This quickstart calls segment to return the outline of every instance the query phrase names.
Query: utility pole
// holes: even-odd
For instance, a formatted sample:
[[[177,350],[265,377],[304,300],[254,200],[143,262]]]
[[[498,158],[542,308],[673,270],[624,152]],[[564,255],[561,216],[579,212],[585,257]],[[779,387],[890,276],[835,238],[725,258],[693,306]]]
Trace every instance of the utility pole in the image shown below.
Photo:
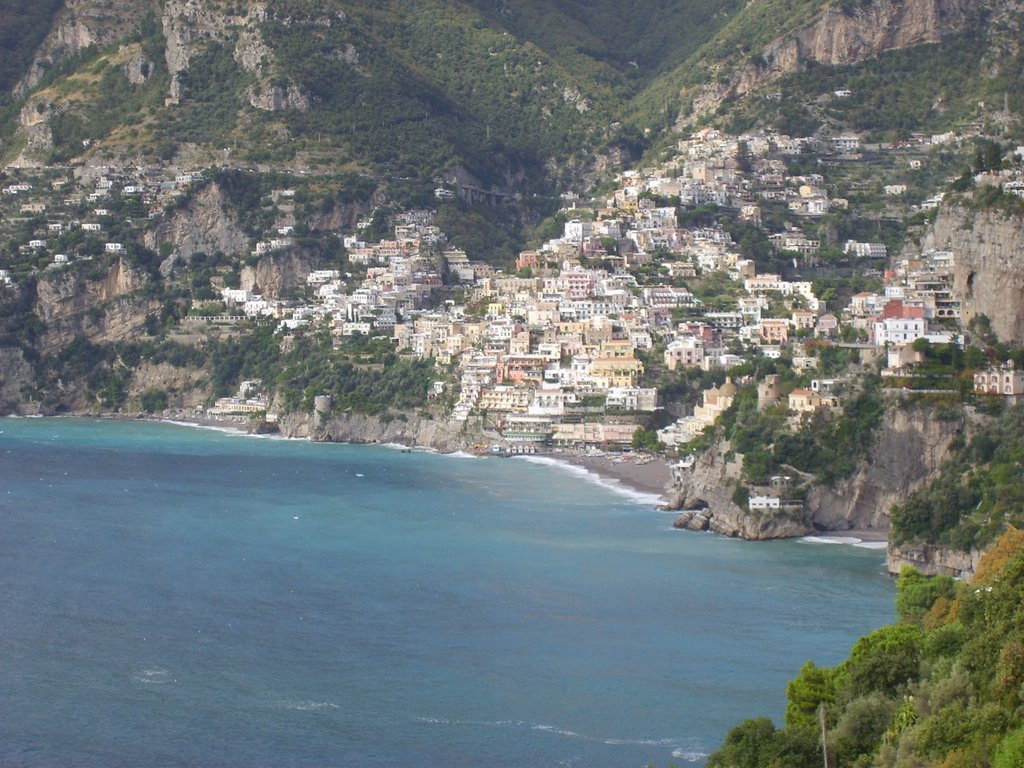
[[[823,703],[819,706],[818,713],[821,730],[821,740],[824,764],[824,768],[829,768],[829,762],[827,740],[826,705]]]

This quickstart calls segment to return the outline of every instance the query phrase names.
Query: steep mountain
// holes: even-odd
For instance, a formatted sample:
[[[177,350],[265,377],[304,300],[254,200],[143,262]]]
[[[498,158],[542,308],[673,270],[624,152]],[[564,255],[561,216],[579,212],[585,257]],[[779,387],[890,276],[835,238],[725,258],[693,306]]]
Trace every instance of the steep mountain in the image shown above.
[[[756,3],[716,2],[565,3],[486,0],[430,0],[413,5],[395,0],[368,5],[348,2],[143,0],[26,4],[8,0],[0,5],[10,23],[3,32],[18,41],[0,52],[0,84],[7,83],[3,155],[24,164],[84,157],[161,157],[265,167],[365,169],[379,175],[428,181],[433,177],[493,191],[539,191],[552,183],[571,184],[587,171],[638,158],[658,135],[717,115],[742,125],[758,122],[786,128],[887,128],[905,128],[908,102],[925,92],[930,101],[912,105],[915,122],[937,129],[972,115],[970,98],[1003,99],[1018,109],[1020,11],[1011,1],[983,7],[961,0],[879,0],[835,3],[818,0],[760,0]],[[821,94],[844,88],[852,93],[843,103],[820,102]],[[926,77],[936,86],[916,89],[912,81]],[[908,76],[885,79],[894,70]]]
[[[680,62],[726,19],[720,9],[710,12],[702,5],[649,0],[628,7],[612,3],[506,3],[460,0],[433,0],[413,5],[392,0],[371,5],[341,2],[215,2],[133,0],[114,5],[100,0],[79,0],[67,3],[49,21],[43,9],[11,23],[26,33],[51,29],[28,64],[24,47],[7,49],[0,64],[10,85],[20,67],[23,72],[7,99],[11,111],[20,107],[16,136],[6,136],[7,157],[25,163],[114,154],[168,157],[204,157],[233,163],[317,167],[350,165],[389,175],[423,178],[463,174],[482,186],[509,190],[549,178],[570,177],[573,164],[592,165],[594,151],[636,158],[646,145],[641,136],[620,123],[627,101],[658,72]]]
[[[800,136],[816,132],[871,131],[882,137],[899,138],[917,130],[940,132],[979,116],[987,105],[1002,104],[1018,115],[1024,105],[1020,92],[1022,13],[1018,2],[980,4],[956,0],[884,0],[827,3],[762,0],[739,9],[684,65],[659,77],[633,101],[638,114],[655,114],[670,104],[678,107],[678,129],[713,120],[738,132],[757,124]]]

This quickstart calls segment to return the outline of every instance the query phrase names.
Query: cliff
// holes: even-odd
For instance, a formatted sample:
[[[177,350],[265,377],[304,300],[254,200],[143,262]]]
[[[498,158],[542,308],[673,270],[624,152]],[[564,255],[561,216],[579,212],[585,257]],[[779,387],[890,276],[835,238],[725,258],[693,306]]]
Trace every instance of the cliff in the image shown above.
[[[141,333],[148,313],[159,311],[161,302],[145,294],[151,280],[146,272],[132,266],[125,259],[118,259],[105,268],[85,262],[64,269],[44,273],[38,281],[34,311],[46,328],[36,347],[43,353],[54,352],[68,344],[77,336],[84,336],[95,342],[123,340]]]
[[[281,298],[288,292],[304,284],[308,274],[319,267],[319,261],[296,251],[279,253],[266,255],[260,258],[256,265],[243,267],[240,278],[240,288],[260,294],[269,299]]]
[[[941,206],[934,221],[922,239],[921,250],[951,250],[955,261],[953,291],[962,303],[961,311],[965,324],[982,313],[989,318],[993,330],[1000,340],[1017,344],[1024,343],[1024,303],[1020,300],[1024,292],[1024,218],[996,210],[978,211],[968,209],[958,204]]]
[[[25,412],[26,408],[26,399],[24,390],[32,385],[34,375],[32,367],[25,359],[22,349],[14,348],[0,347],[0,413]]]
[[[970,580],[973,576],[984,553],[983,551],[974,550],[967,552],[952,550],[929,544],[916,543],[903,545],[890,545],[887,554],[887,568],[890,574],[898,574],[904,566],[910,566],[927,575],[949,575]]]
[[[812,488],[805,503],[805,511],[811,524],[816,530],[837,531],[852,529],[888,531],[890,508],[910,492],[933,479],[949,453],[951,443],[963,434],[965,427],[963,420],[939,421],[930,409],[922,407],[905,408],[894,402],[887,410],[874,447],[868,461],[862,463],[855,474],[830,486],[819,485]]]
[[[742,457],[729,458],[729,444],[724,441],[716,444],[697,458],[690,468],[674,470],[674,485],[667,494],[669,508],[685,510],[675,522],[675,527],[699,531],[709,531],[723,535],[753,540],[796,537],[807,534],[811,529],[801,516],[753,514],[737,505],[732,497],[740,476]]]
[[[173,248],[172,253],[161,266],[161,271],[165,276],[172,270],[176,259],[186,262],[198,251],[211,255],[219,251],[229,256],[242,256],[248,252],[249,238],[243,230],[236,214],[232,212],[222,191],[216,183],[210,183],[201,190],[182,207],[162,221],[156,228],[145,233],[145,245],[156,251],[165,243]]]
[[[724,103],[761,89],[788,74],[801,71],[810,63],[840,66],[855,64],[878,56],[885,52],[938,42],[945,36],[962,29],[976,5],[965,0],[876,0],[866,3],[829,5],[813,23],[785,34],[773,41],[756,56],[753,63],[726,74],[727,80],[705,87],[694,101],[694,115],[710,114]]]
[[[377,417],[364,414],[349,413],[328,415],[297,413],[282,416],[279,426],[282,435],[295,438],[307,438],[315,440],[353,443],[386,444],[427,447],[446,452],[456,451],[464,448],[471,443],[460,427],[445,419],[428,419],[413,415],[405,415],[386,422]]]
[[[142,1],[114,2],[107,0],[65,0],[62,11],[55,20],[52,28],[40,47],[28,71],[14,89],[13,96],[20,99],[34,87],[52,66],[69,56],[88,46],[102,47],[122,40],[130,35],[138,26],[147,9],[147,3]]]
[[[752,514],[733,502],[733,492],[740,480],[741,457],[729,458],[729,445],[721,441],[697,458],[690,468],[676,470],[676,480],[669,504],[671,508],[686,510],[677,521],[677,527],[712,532],[749,539],[765,539],[801,536],[813,532],[836,532],[854,530],[889,531],[889,508],[908,493],[930,481],[949,452],[951,443],[964,432],[963,421],[938,421],[929,409],[916,407],[906,409],[890,401],[869,458],[860,464],[855,474],[830,486],[814,484],[807,494],[802,513],[784,511],[777,514]]]

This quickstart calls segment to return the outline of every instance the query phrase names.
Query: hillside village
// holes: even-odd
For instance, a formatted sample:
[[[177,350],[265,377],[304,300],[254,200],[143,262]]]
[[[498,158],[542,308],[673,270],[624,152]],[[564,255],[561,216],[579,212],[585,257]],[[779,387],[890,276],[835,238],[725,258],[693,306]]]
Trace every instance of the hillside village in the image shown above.
[[[853,368],[830,374],[821,363],[822,350],[848,349],[861,364],[878,363],[891,387],[916,388],[914,366],[925,361],[927,345],[964,345],[967,315],[952,287],[956,252],[890,253],[885,242],[849,240],[829,246],[804,232],[830,212],[851,210],[851,200],[830,193],[832,166],[887,165],[881,197],[904,215],[927,215],[943,198],[940,189],[912,201],[900,175],[912,176],[938,148],[968,144],[974,136],[947,134],[867,149],[852,135],[825,140],[764,134],[730,136],[708,129],[680,142],[665,162],[649,169],[624,172],[610,191],[589,201],[567,194],[558,213],[562,234],[518,255],[514,270],[504,271],[449,244],[433,210],[407,210],[391,217],[392,237],[370,242],[362,238],[373,216],[333,235],[344,249],[344,265],[309,271],[292,295],[272,297],[216,274],[208,286],[196,286],[190,315],[181,318],[177,330],[194,334],[238,331],[248,324],[273,322],[284,339],[327,328],[341,347],[353,338],[386,337],[400,356],[434,361],[437,376],[430,394],[474,434],[485,434],[497,450],[531,453],[551,446],[586,449],[666,448],[687,456],[688,447],[730,407],[741,386],[757,384],[758,409],[781,408],[795,431],[808,419],[842,411],[845,400],[861,386]],[[13,221],[34,225],[31,237],[6,256],[0,279],[11,291],[21,279],[82,266],[80,262],[135,257],[172,276],[177,256],[166,244],[157,254],[143,245],[145,232],[207,182],[210,171],[157,168],[123,169],[103,166],[21,174],[3,187],[3,207]],[[296,246],[295,188],[279,188],[269,196],[278,220],[239,257],[250,263],[288,252]],[[821,295],[801,272],[815,272],[827,247],[868,279],[869,290]],[[219,399],[204,415],[216,417],[258,413],[274,421],[279,405],[259,382],[245,382],[237,397]],[[686,371],[701,371],[707,385],[696,402],[667,402],[657,383]],[[985,368],[977,370],[977,391],[1015,397],[1024,393],[1024,372]],[[983,180],[1024,197],[1024,178],[1019,161]],[[760,359],[778,361],[794,374],[757,377],[745,363]],[[795,161],[811,155],[823,172],[791,173]],[[439,187],[435,197],[446,200],[457,192]],[[759,240],[762,250],[752,257],[749,242]],[[751,504],[775,503],[757,495]]]

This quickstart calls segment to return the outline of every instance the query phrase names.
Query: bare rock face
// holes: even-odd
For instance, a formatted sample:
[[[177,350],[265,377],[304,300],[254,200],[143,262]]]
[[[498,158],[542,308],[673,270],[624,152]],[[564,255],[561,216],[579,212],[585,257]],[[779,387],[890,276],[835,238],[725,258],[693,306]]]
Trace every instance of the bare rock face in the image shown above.
[[[252,106],[263,111],[274,112],[284,110],[292,110],[302,112],[308,112],[311,107],[311,101],[307,94],[299,87],[293,84],[289,84],[285,86],[269,83],[263,83],[250,87],[247,91],[249,102]]]
[[[128,393],[130,397],[136,397],[148,389],[154,388],[166,391],[169,397],[168,404],[170,408],[191,410],[200,408],[211,394],[208,387],[208,372],[201,369],[189,367],[177,367],[167,363],[156,363],[144,362],[134,371]]]
[[[38,282],[35,311],[46,326],[46,332],[40,340],[40,352],[56,351],[81,335],[93,341],[118,341],[138,336],[142,331],[147,315],[159,309],[159,301],[145,297],[142,291],[149,283],[149,277],[144,271],[133,268],[123,258],[113,263],[102,275],[95,277],[86,276],[81,268],[74,268],[48,274]]]
[[[762,51],[758,64],[745,68],[731,78],[727,84],[710,86],[702,91],[694,101],[694,112],[699,115],[712,112],[727,100],[738,98],[764,87],[785,75],[802,70],[808,61],[835,66],[850,65],[876,57],[885,52],[937,42],[944,36],[960,30],[976,5],[965,0],[876,0],[849,13],[837,5],[829,6],[815,23],[777,39]]]
[[[30,386],[33,380],[33,368],[25,359],[21,348],[0,348],[0,413],[22,412],[24,400],[22,393],[23,388]]]
[[[796,537],[808,534],[812,528],[799,516],[794,517],[785,512],[778,514],[754,514],[736,505],[732,498],[735,485],[740,476],[741,461],[728,459],[728,443],[719,443],[699,457],[690,468],[674,470],[674,490],[669,492],[670,500],[669,507],[684,510],[674,524],[676,528],[712,532],[727,536],[755,540]]]
[[[199,45],[205,42],[224,42],[230,39],[234,30],[246,22],[246,16],[230,16],[199,0],[168,0],[164,5],[162,16],[163,33],[166,41],[165,58],[171,81],[169,101],[176,104],[182,96],[180,73],[188,69],[191,58]]]
[[[438,419],[427,419],[409,414],[406,420],[397,419],[386,423],[376,417],[360,414],[348,413],[322,418],[310,414],[292,413],[281,418],[280,426],[281,434],[287,437],[300,437],[323,441],[403,445],[429,447],[446,453],[464,448],[472,442],[453,423]]]
[[[886,410],[870,460],[862,463],[855,474],[830,486],[814,486],[805,501],[805,510],[816,530],[839,531],[852,529],[888,531],[891,506],[905,499],[908,494],[935,478],[943,461],[948,457],[951,443],[965,431],[965,425],[961,420],[939,421],[929,409],[915,408],[908,410],[894,404]]]
[[[962,300],[961,312],[965,323],[982,314],[989,318],[993,330],[1001,340],[1018,344],[1024,342],[1024,231],[1024,219],[998,211],[974,211],[954,205],[940,207],[938,215],[921,242],[922,251],[937,250],[951,250],[954,256],[954,293]]]
[[[887,554],[887,568],[890,574],[898,574],[904,566],[911,566],[926,575],[948,575],[969,580],[973,577],[984,551],[974,550],[966,553],[926,544],[911,544],[913,545],[896,546],[890,545]]]
[[[951,444],[970,427],[966,420],[940,421],[934,418],[930,410],[919,408],[904,409],[896,403],[889,403],[870,458],[861,464],[853,475],[830,486],[814,485],[808,493],[801,513],[752,514],[738,507],[732,500],[733,489],[740,478],[741,461],[737,458],[727,462],[728,444],[718,443],[698,458],[689,469],[676,469],[670,507],[684,510],[674,527],[712,532],[749,539],[758,539],[802,536],[814,531],[842,532],[854,529],[888,532],[890,508],[905,498],[907,494],[932,480],[949,454]]]
[[[254,267],[248,265],[241,270],[241,289],[260,293],[264,298],[273,299],[280,298],[289,291],[305,283],[306,277],[316,267],[308,257],[293,251],[269,254],[262,257]]]
[[[353,229],[360,218],[366,215],[371,211],[374,204],[382,204],[383,197],[378,194],[370,201],[358,203],[338,203],[325,212],[316,211],[308,215],[307,221],[311,229],[317,230],[334,231]]]
[[[53,148],[53,139],[49,121],[53,114],[51,107],[43,98],[34,97],[29,99],[19,113],[19,126],[20,132],[26,139],[25,147],[18,157],[11,165],[18,167],[37,167],[40,163],[40,158],[44,158]]]
[[[179,258],[186,261],[197,252],[212,254],[219,251],[231,256],[238,256],[247,252],[249,238],[242,229],[237,217],[229,209],[223,194],[217,185],[211,183],[202,190],[182,209],[174,213],[153,230],[146,232],[145,239],[146,246],[157,251],[163,243],[170,243],[173,247],[173,254],[161,267],[161,271],[166,274],[171,270],[174,259]]]
[[[134,55],[124,65],[124,70],[126,78],[134,85],[138,85],[147,81],[153,72],[153,63],[145,57],[141,55]]]
[[[192,56],[201,46],[215,42],[232,45],[234,58],[244,70],[253,74],[267,84],[250,89],[249,101],[258,108],[267,110],[288,108],[299,109],[303,103],[308,110],[308,98],[295,87],[281,88],[268,85],[275,72],[275,54],[260,35],[260,23],[268,18],[268,9],[265,3],[242,3],[225,11],[200,0],[166,0],[161,18],[166,42],[166,61],[171,80],[168,102],[177,103],[183,97],[179,74],[188,69]]]
[[[65,0],[64,9],[41,46],[29,71],[14,89],[14,98],[20,98],[36,85],[50,67],[70,55],[90,45],[101,47],[123,39],[134,31],[146,10],[146,4],[141,2],[110,2],[106,0]]]

